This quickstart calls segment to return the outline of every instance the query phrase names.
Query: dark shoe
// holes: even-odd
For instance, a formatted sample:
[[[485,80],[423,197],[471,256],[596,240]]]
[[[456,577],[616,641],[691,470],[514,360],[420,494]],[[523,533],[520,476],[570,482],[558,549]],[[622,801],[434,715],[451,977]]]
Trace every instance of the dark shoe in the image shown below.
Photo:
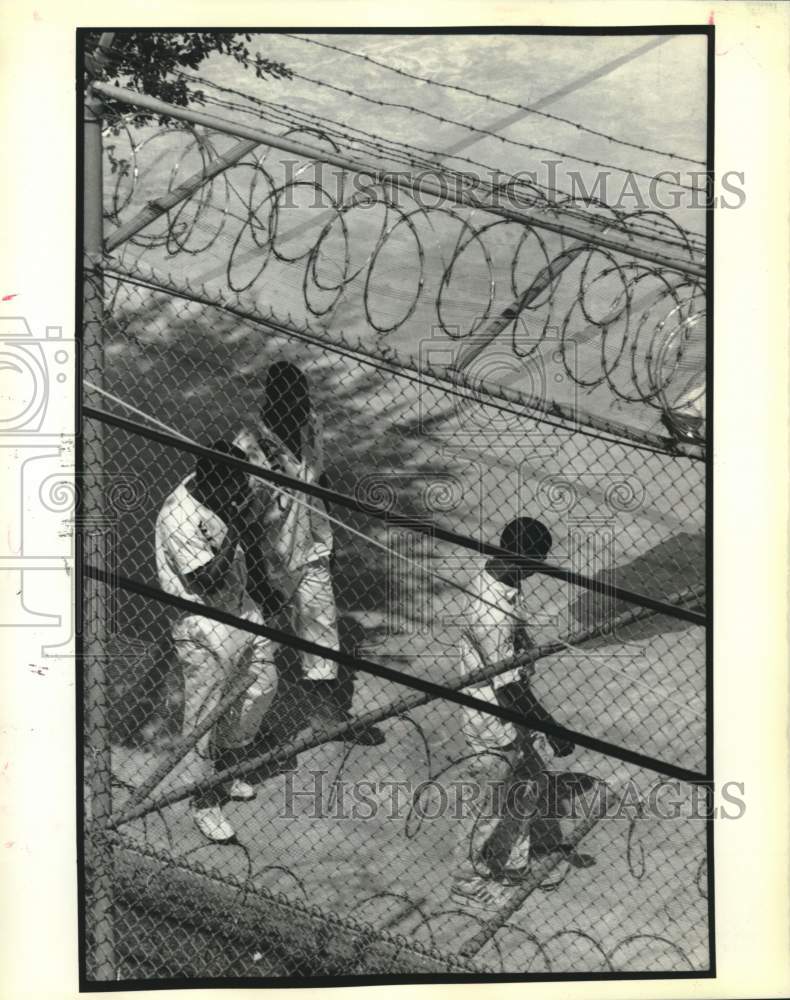
[[[596,860],[594,856],[590,854],[577,852],[574,846],[564,843],[562,843],[553,848],[546,845],[536,845],[533,854],[534,859],[543,858],[553,855],[558,855],[565,859],[572,867],[581,868],[588,868],[596,865]]]
[[[296,754],[283,759],[266,763],[241,777],[232,778],[218,791],[217,800],[221,805],[229,800],[248,801],[255,798],[256,786],[287,771],[296,769],[297,763]],[[257,742],[249,746],[221,751],[215,754],[214,765],[216,772],[230,770],[274,748],[270,746],[265,746]]]
[[[704,426],[704,417],[695,415],[664,412],[661,417],[661,421],[670,433],[676,440],[699,444],[705,443]]]
[[[470,909],[489,914],[495,914],[501,912],[514,896],[509,888],[494,881],[480,876],[454,878],[450,893],[451,900],[463,909]]]
[[[249,781],[256,784],[261,784],[272,778],[296,769],[298,765],[298,759],[296,754],[291,754],[262,764],[246,775]],[[248,749],[246,757],[251,760],[277,750],[279,744],[268,734],[259,737]]]
[[[287,772],[296,770],[298,765],[297,755],[296,754],[264,764],[254,770],[248,777],[259,785],[271,779],[279,776]]]
[[[381,729],[374,725],[355,724],[345,738],[347,742],[363,746],[378,746],[386,743],[386,737]]]
[[[494,876],[495,880],[502,885],[513,886],[518,886],[524,883],[531,873],[531,868],[528,866],[524,868],[504,868]]]
[[[301,684],[309,699],[309,708],[308,723],[311,730],[320,737],[330,739],[329,732],[346,724],[347,716],[338,703],[335,693],[337,685],[335,681],[329,680],[325,681],[303,680]],[[333,736],[331,741],[344,739],[340,736]]]

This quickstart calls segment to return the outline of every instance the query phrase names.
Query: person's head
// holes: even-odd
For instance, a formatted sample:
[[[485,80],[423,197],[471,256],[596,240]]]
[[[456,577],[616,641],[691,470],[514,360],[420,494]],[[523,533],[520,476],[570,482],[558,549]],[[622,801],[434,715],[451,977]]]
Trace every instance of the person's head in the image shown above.
[[[550,552],[553,540],[550,531],[542,522],[530,517],[518,517],[508,523],[503,530],[499,542],[499,547],[522,557],[537,561],[544,561]],[[504,558],[497,557],[489,561],[489,571],[508,586],[516,586],[534,572]]]
[[[201,500],[218,513],[231,513],[243,505],[249,494],[248,476],[241,470],[213,456],[199,455],[195,468],[195,488]],[[211,445],[212,451],[246,461],[245,453],[226,441],[220,440]]]
[[[300,427],[305,424],[310,414],[310,396],[307,378],[297,365],[287,361],[277,361],[270,366],[265,382],[262,415],[265,421],[270,424],[290,424]]]

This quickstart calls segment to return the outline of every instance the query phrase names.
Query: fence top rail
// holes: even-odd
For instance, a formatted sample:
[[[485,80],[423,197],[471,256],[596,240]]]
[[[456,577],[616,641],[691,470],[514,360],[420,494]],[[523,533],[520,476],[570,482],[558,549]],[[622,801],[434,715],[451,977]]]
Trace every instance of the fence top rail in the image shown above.
[[[90,90],[95,95],[157,114],[204,127],[239,138],[254,140],[262,144],[315,161],[328,163],[353,172],[373,177],[376,181],[469,207],[525,225],[538,227],[587,244],[602,247],[703,280],[706,276],[706,263],[683,260],[671,249],[661,247],[659,239],[647,240],[614,229],[611,223],[602,227],[600,223],[584,221],[566,212],[559,205],[549,208],[534,206],[501,206],[471,190],[454,190],[430,178],[399,171],[394,173],[339,153],[280,136],[237,122],[233,122],[205,112],[173,105],[141,93],[103,83],[92,83]]]

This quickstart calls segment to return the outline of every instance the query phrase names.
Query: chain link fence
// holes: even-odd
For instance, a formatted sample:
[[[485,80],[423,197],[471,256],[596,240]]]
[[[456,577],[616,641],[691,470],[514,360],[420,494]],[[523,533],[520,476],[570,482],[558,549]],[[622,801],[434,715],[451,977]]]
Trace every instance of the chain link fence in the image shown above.
[[[380,339],[351,341],[278,309],[278,283],[260,287],[271,307],[188,280],[182,251],[206,221],[186,202],[192,229],[178,212],[165,215],[164,237],[148,237],[146,260],[107,256],[101,273],[101,354],[85,355],[86,469],[100,472],[106,532],[101,582],[105,710],[86,712],[86,949],[90,977],[127,980],[336,976],[700,972],[709,968],[705,589],[705,470],[697,427],[685,443],[662,432],[659,415],[673,413],[665,358],[699,396],[698,280],[671,287],[669,313],[688,310],[669,340],[617,349],[636,399],[603,354],[603,381],[588,387],[590,354],[577,357],[568,328],[544,321],[529,379],[499,393],[514,353],[481,339],[475,381],[447,376],[475,341],[431,324],[412,361]],[[599,403],[605,382],[620,406],[641,407],[630,437],[616,429],[628,422]],[[478,542],[520,553],[536,571],[519,576],[505,557],[474,550]],[[99,768],[110,786],[111,815],[94,816]],[[252,214],[246,235],[265,253],[261,216]],[[531,518],[528,533],[503,541],[508,523]],[[327,285],[318,250],[309,264],[315,283]],[[626,272],[608,251],[597,272]],[[612,345],[612,321],[598,318],[604,344]],[[117,191],[106,213],[120,225]],[[531,393],[548,402],[538,409],[522,405]],[[552,278],[544,302],[563,299]],[[623,292],[635,317],[638,294]]]

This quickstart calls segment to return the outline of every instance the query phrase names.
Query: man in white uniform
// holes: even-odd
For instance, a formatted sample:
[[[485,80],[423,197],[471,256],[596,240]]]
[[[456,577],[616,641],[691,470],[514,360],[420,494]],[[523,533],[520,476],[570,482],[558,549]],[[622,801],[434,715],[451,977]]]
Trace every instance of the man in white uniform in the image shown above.
[[[515,872],[524,872],[535,849],[561,849],[560,832],[556,820],[542,817],[536,804],[542,793],[544,761],[573,752],[572,742],[526,729],[483,712],[463,707],[462,728],[471,757],[468,767],[469,777],[487,790],[503,785],[498,807],[489,812],[489,803],[481,801],[473,839],[453,877],[452,898],[466,907],[496,910],[508,897],[502,885]],[[494,558],[487,560],[471,584],[475,597],[468,600],[459,652],[462,677],[481,667],[505,661],[534,647],[523,622],[523,611],[519,606],[522,583],[533,574],[518,564]],[[546,722],[556,721],[531,692],[534,664],[511,669],[490,681],[469,686],[463,691],[483,701],[508,707]],[[499,547],[533,560],[545,561],[553,542],[548,528],[537,520],[521,516],[504,527]],[[513,809],[515,795],[530,808]]]
[[[279,590],[295,635],[333,649],[339,649],[336,609],[330,565],[334,537],[323,502],[306,494],[276,489],[260,478],[251,476],[249,485],[254,495],[251,518],[257,526],[258,544],[248,548],[253,594],[265,602],[265,591],[272,585]],[[297,365],[282,361],[273,363],[268,372],[264,400],[259,414],[250,414],[233,442],[243,451],[249,463],[274,470],[310,484],[323,481],[323,435],[318,413],[312,405],[306,378]],[[308,693],[312,706],[312,727],[320,732],[348,721],[354,682],[338,678],[338,663],[320,656],[302,653],[302,686]],[[385,741],[380,729],[372,726],[351,731],[348,740],[373,746]],[[259,567],[264,583],[257,581]]]
[[[194,472],[183,480],[164,502],[156,522],[155,537],[157,569],[162,590],[263,625],[261,612],[246,590],[247,572],[240,534],[250,497],[246,475],[208,456],[200,456]],[[234,764],[238,752],[251,745],[274,698],[278,684],[271,641],[262,637],[194,613],[182,616],[173,627],[174,645],[184,672],[184,734],[188,736],[234,687],[241,688],[238,698],[188,754],[183,766],[187,780],[202,780]],[[247,800],[255,795],[253,787],[237,778],[228,789],[211,789],[192,800],[193,817],[200,831],[212,841],[225,842],[235,838],[235,831],[220,807],[227,796]],[[217,442],[212,449],[243,459],[243,453],[224,442]]]

